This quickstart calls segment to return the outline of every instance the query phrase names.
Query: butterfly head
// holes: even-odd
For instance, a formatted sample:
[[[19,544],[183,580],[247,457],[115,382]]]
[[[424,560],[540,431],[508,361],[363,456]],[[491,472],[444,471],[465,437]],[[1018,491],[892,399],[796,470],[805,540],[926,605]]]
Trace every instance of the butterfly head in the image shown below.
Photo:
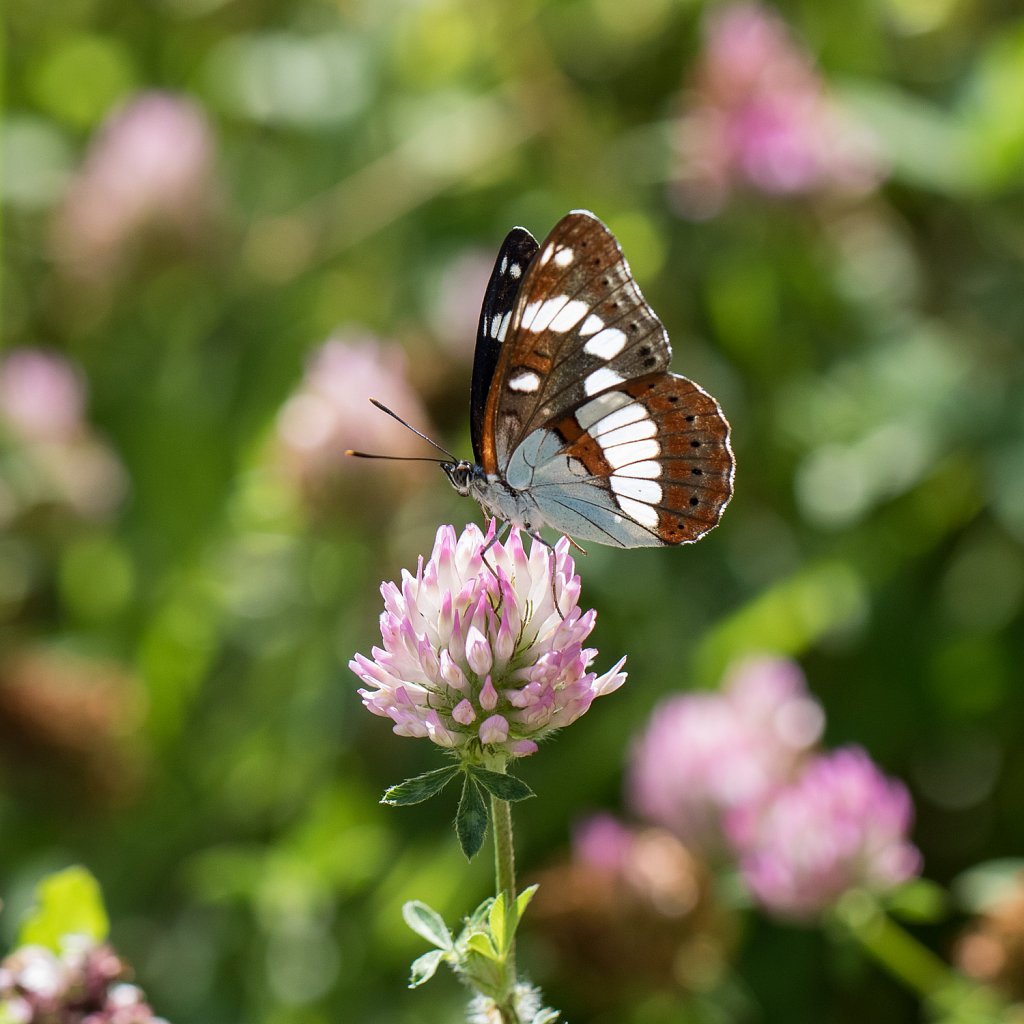
[[[456,462],[441,462],[440,465],[448,477],[453,487],[460,495],[465,496],[470,494],[473,481],[479,474],[479,467],[466,460],[460,460]]]

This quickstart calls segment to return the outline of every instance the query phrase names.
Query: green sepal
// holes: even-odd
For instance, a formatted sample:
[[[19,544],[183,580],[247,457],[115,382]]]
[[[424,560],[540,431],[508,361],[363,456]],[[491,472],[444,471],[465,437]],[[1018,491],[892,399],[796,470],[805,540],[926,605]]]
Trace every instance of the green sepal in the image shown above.
[[[491,907],[495,900],[495,897],[489,896],[478,905],[466,919],[466,927],[471,930],[484,927],[485,923],[488,919]]]
[[[508,931],[508,921],[505,909],[505,902],[504,893],[499,893],[492,903],[488,917],[488,926],[490,933],[502,954],[509,948],[511,936]]]
[[[503,958],[496,948],[489,935],[483,932],[477,932],[470,936],[466,944],[469,949],[476,952],[490,960],[496,962],[502,960]]]
[[[539,887],[539,884],[535,883],[522,891],[516,898],[515,904],[517,920],[521,918],[526,909]]]
[[[478,765],[470,765],[468,769],[469,773],[478,783],[492,795],[508,802],[515,802],[530,798],[535,795],[527,784],[514,776],[489,770]]]
[[[445,952],[439,948],[427,952],[419,957],[412,963],[410,979],[408,986],[410,989],[418,987],[430,979],[435,973],[441,962],[445,957]]]
[[[464,781],[462,793],[456,817],[456,830],[461,847],[467,860],[471,860],[479,851],[485,839],[488,819],[486,804],[479,786],[472,777],[467,774]]]
[[[380,802],[392,806],[404,806],[423,802],[440,792],[462,769],[456,764],[416,776],[389,788],[384,794]]]
[[[42,879],[35,889],[35,904],[19,930],[18,942],[22,945],[40,945],[58,954],[61,950],[63,937],[70,935],[83,935],[97,943],[105,941],[109,932],[109,921],[98,882],[92,874],[81,866],[73,866]]]
[[[402,908],[403,919],[412,930],[442,951],[450,951],[455,947],[453,938],[440,914],[421,901],[407,901]]]

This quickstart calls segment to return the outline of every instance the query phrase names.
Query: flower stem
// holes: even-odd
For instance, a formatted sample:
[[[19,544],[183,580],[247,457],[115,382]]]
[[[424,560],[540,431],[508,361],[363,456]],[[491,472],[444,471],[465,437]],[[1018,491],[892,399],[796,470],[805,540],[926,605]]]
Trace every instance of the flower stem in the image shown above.
[[[496,882],[496,892],[504,896],[506,914],[514,912],[516,896],[515,884],[515,863],[512,824],[511,807],[510,803],[491,795],[491,813],[494,842]],[[513,985],[516,979],[514,938],[509,947],[507,961],[509,977]]]
[[[939,1020],[991,1024],[1002,1020],[1004,1006],[996,994],[984,986],[969,981],[950,967],[936,954],[922,944],[893,920],[871,899],[848,901],[838,909],[840,920],[868,954],[891,975],[914,991],[933,1007],[933,1013]]]

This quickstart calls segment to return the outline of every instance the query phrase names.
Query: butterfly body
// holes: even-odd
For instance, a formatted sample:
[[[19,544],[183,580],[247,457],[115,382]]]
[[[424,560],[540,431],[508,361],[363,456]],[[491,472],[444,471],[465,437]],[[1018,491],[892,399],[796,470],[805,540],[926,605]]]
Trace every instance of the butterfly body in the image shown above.
[[[487,517],[495,517],[516,527],[530,532],[535,531],[544,524],[536,514],[533,504],[525,493],[518,491],[495,474],[488,475],[480,465],[464,460],[454,463],[441,463],[452,485],[459,494],[473,497],[479,504]]]
[[[471,429],[475,460],[441,464],[458,493],[474,497],[486,513],[534,533],[544,525],[574,537],[622,547],[691,543],[716,525],[732,493],[733,465],[728,423],[714,398],[686,378],[667,371],[672,351],[663,326],[643,298],[614,236],[593,214],[575,210],[560,221],[540,246],[525,228],[514,228],[502,245],[484,297],[478,330],[471,399]]]

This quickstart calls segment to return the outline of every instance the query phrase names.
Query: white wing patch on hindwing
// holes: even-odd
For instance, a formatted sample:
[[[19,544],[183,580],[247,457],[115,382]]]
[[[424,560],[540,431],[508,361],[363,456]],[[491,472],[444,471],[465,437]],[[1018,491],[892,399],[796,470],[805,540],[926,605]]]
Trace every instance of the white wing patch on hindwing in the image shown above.
[[[630,398],[620,392],[607,392],[599,395],[576,409],[574,417],[582,430],[587,431],[595,424],[613,412],[624,407],[634,405]]]
[[[611,445],[602,449],[605,458],[610,466],[616,470],[623,468],[631,463],[655,459],[661,452],[661,446],[655,438],[652,437],[623,444]]]
[[[659,522],[659,517],[657,509],[645,503],[623,496],[617,496],[617,501],[619,506],[625,514],[648,529],[655,530]]]
[[[626,396],[621,396],[626,398],[627,404],[613,410],[592,423],[589,428],[581,423],[584,429],[589,429],[589,433],[596,438],[634,423],[645,421],[649,422],[653,425],[647,410],[641,403],[629,400]],[[652,436],[646,433],[641,436]]]
[[[623,497],[632,499],[652,505],[656,505],[662,501],[663,491],[661,485],[654,480],[623,477],[614,472],[609,479],[612,489],[615,493],[617,499]]]

